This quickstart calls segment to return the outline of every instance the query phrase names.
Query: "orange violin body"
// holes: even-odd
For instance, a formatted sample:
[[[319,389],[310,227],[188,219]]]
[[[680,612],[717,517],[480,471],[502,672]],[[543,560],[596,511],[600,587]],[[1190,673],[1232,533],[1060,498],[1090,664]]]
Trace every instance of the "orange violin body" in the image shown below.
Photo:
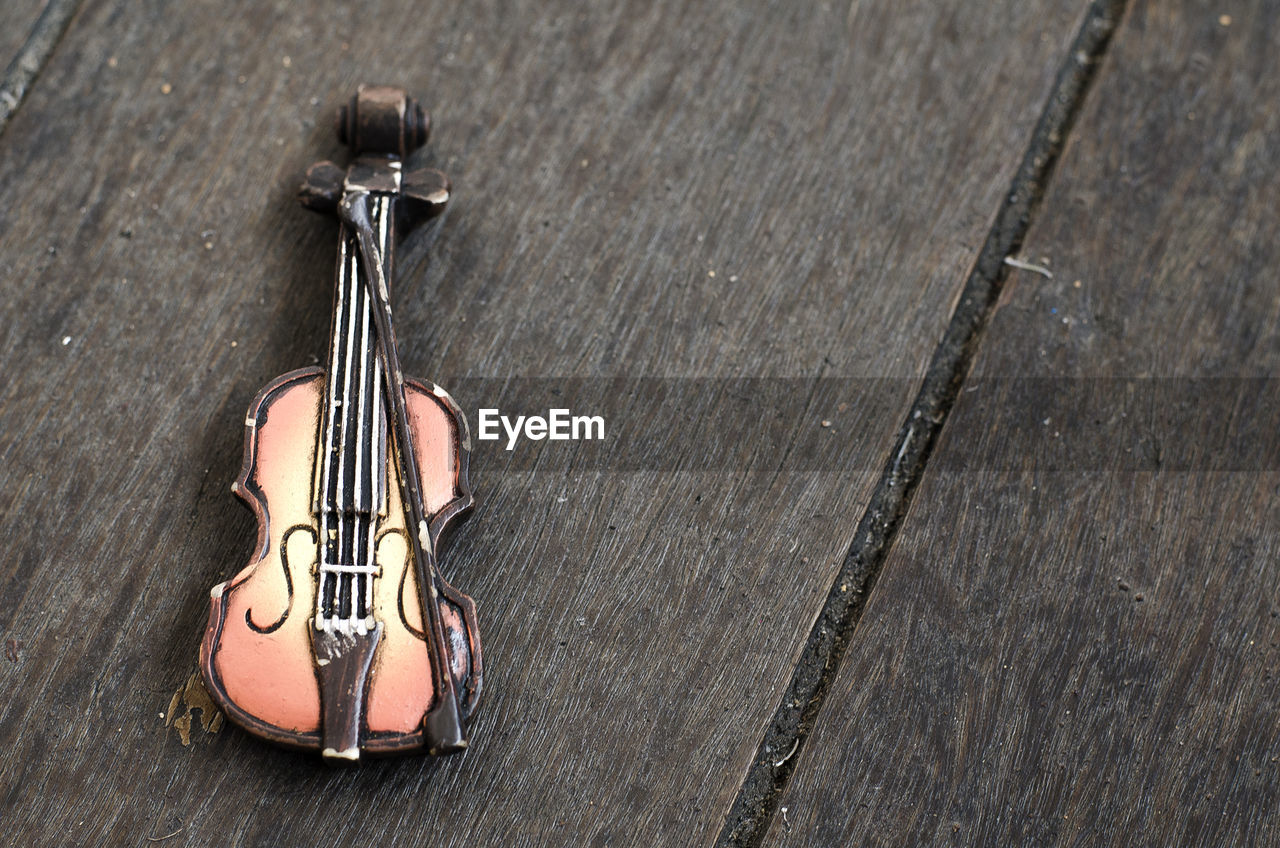
[[[245,465],[232,490],[246,502],[258,519],[258,543],[252,560],[238,575],[214,588],[201,663],[209,693],[232,720],[262,736],[293,747],[321,750],[321,697],[311,645],[319,528],[312,504],[312,482],[320,426],[324,372],[315,368],[291,372],[268,385],[253,402],[246,419]],[[374,581],[375,608],[385,630],[373,658],[365,701],[365,750],[377,754],[423,748],[423,719],[435,697],[431,675],[431,656],[424,632],[416,577],[405,540],[404,511],[395,486],[389,486],[386,516],[376,544],[380,574]],[[465,420],[449,396],[437,387],[414,381],[405,386],[434,543],[473,502],[467,483],[467,433]],[[452,641],[451,673],[464,696],[463,717],[474,709],[481,677],[480,658],[470,634],[477,631],[474,602],[445,583],[440,599],[441,615]]]

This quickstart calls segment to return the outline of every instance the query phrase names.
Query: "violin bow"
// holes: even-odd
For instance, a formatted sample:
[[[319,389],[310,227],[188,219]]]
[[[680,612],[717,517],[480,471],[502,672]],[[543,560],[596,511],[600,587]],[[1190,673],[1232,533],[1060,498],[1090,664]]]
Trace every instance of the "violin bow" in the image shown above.
[[[404,380],[391,318],[391,308],[383,261],[375,241],[372,223],[369,216],[367,191],[347,188],[338,206],[338,217],[356,233],[367,288],[372,302],[379,358],[382,362],[387,404],[393,420],[395,453],[399,467],[402,499],[408,510],[410,550],[416,566],[419,600],[424,613],[433,661],[432,669],[438,703],[425,716],[424,726],[429,753],[442,754],[464,750],[468,745],[439,611],[439,575],[429,524],[426,520],[412,430],[410,426],[404,392]],[[436,191],[441,205],[448,196],[448,184],[441,174],[442,183]]]

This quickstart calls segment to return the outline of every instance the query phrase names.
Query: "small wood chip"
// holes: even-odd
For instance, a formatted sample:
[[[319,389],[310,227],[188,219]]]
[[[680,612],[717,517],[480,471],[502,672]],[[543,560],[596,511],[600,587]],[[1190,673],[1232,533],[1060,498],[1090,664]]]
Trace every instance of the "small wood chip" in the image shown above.
[[[166,840],[181,833],[183,829],[181,827],[171,833],[156,837],[147,837],[147,840],[151,842],[158,842]]]
[[[1040,274],[1049,279],[1053,279],[1053,274],[1047,267],[1010,256],[1004,258],[1004,263],[1012,267]]]

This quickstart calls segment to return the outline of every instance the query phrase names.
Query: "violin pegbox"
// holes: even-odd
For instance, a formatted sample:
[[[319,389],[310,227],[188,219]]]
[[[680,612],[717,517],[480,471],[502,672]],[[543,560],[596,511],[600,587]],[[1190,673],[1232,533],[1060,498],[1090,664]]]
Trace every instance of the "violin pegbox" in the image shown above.
[[[451,195],[451,183],[446,175],[436,169],[420,168],[400,174],[399,200],[404,201],[396,206],[402,223],[410,225],[434,218],[444,210]],[[336,212],[347,183],[348,171],[325,159],[314,164],[307,170],[298,194],[299,201],[304,207],[320,213],[331,214]]]
[[[336,124],[338,138],[358,157],[368,155],[382,157],[394,163],[395,172],[399,177],[397,213],[400,223],[410,225],[435,217],[446,207],[452,187],[446,175],[436,169],[424,168],[403,171],[398,163],[427,142],[431,123],[429,114],[400,88],[362,85],[347,105],[339,108]],[[343,168],[328,160],[316,163],[308,169],[298,195],[301,203],[307,208],[324,213],[335,213],[345,190],[351,187],[353,174],[360,171],[358,158],[351,168]]]

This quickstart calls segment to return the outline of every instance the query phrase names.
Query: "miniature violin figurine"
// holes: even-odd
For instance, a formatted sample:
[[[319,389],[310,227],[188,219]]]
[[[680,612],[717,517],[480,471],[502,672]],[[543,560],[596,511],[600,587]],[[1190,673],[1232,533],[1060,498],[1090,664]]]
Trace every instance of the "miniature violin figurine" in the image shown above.
[[[449,198],[449,180],[437,170],[404,170],[401,160],[426,141],[430,120],[417,103],[397,88],[363,86],[338,116],[338,136],[356,156],[345,170],[327,161],[311,166],[299,196],[305,206],[338,215],[340,223],[335,302],[327,367],[302,368],[277,378],[259,393],[247,412],[244,466],[233,488],[258,517],[258,538],[252,560],[235,578],[213,587],[209,624],[201,647],[201,668],[207,688],[220,708],[248,731],[282,745],[321,751],[325,759],[355,761],[362,755],[422,750],[445,755],[467,747],[466,720],[477,706],[483,676],[474,602],[442,579],[436,557],[442,533],[473,504],[466,473],[470,442],[465,416],[444,389],[402,376],[391,318],[389,291],[395,224],[438,215]]]

